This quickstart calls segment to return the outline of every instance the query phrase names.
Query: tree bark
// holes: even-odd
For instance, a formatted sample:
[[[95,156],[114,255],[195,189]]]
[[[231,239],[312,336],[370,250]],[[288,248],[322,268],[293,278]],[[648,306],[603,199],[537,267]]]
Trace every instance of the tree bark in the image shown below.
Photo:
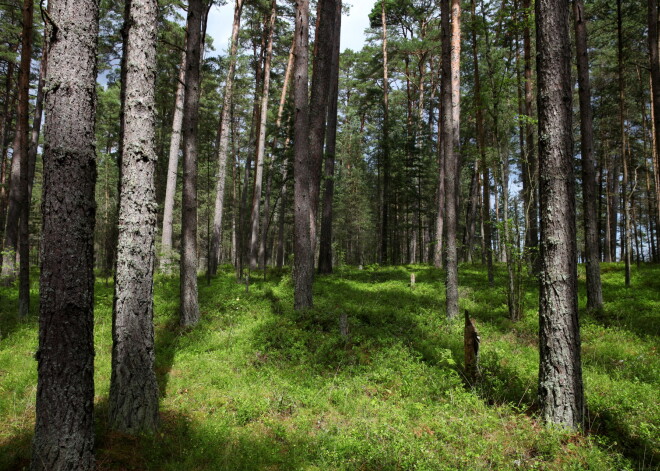
[[[172,270],[173,221],[179,159],[179,153],[181,145],[181,133],[183,122],[183,110],[185,95],[186,53],[186,49],[182,50],[177,89],[175,97],[175,104],[170,141],[167,176],[163,218],[161,250],[160,268],[165,274],[170,274]]]
[[[312,308],[313,258],[311,232],[313,212],[310,190],[311,176],[309,142],[309,124],[308,74],[309,12],[309,0],[296,0],[295,30],[294,95],[294,273],[294,307],[297,311]]]
[[[15,67],[14,62],[9,62],[7,69],[4,95],[3,108],[0,124],[0,158],[1,162],[0,169],[0,229],[3,235],[3,241],[6,220],[7,200],[8,194],[7,190],[9,178],[7,165],[8,163],[7,153],[8,149],[7,135],[12,121],[12,115],[17,94],[12,94],[12,83]],[[0,262],[3,256],[0,252]]]
[[[186,56],[186,74],[185,79],[186,89],[183,114],[183,187],[182,210],[182,238],[180,270],[181,310],[180,323],[185,326],[194,326],[199,320],[199,310],[197,286],[197,180],[198,128],[200,85],[201,38],[202,34],[201,27],[204,10],[203,0],[189,0],[187,23]]]
[[[158,388],[154,369],[153,278],[157,208],[154,180],[156,162],[155,141],[155,104],[157,0],[128,0],[129,4],[129,17],[125,19],[128,26],[126,89],[124,109],[124,127],[119,216],[119,229],[114,297],[112,367],[109,400],[109,421],[112,428],[127,433],[154,432],[158,423]]]
[[[586,17],[582,0],[574,0],[573,5],[575,29],[580,111],[582,172],[583,188],[583,205],[585,238],[587,293],[587,310],[601,310],[603,301],[600,277],[598,227],[598,217],[595,163],[593,153],[593,114],[591,104],[591,95],[587,41]]]
[[[40,306],[36,420],[31,470],[91,470],[94,466],[94,427],[93,412],[94,390],[94,343],[93,338],[94,244],[96,157],[95,153],[96,51],[98,28],[98,2],[91,0],[71,2],[51,0],[49,4],[50,22],[49,62],[45,110],[48,124],[45,131],[42,242],[48,249],[41,253]]]
[[[29,215],[30,209],[29,186],[29,106],[30,72],[32,45],[33,19],[33,0],[24,0],[22,11],[23,23],[21,54],[21,64],[19,72],[19,103],[17,116],[18,124],[17,130],[20,151],[14,153],[15,158],[20,155],[20,168],[19,193],[20,197],[19,250],[20,265],[19,270],[19,317],[25,317],[29,314],[30,294],[29,263]]]
[[[657,140],[660,136],[660,55],[659,51],[660,35],[660,16],[658,12],[658,5],[657,0],[648,0],[648,23],[649,33],[648,38],[649,42],[651,78],[651,102],[654,140],[653,151],[653,160],[655,191],[656,204],[655,205],[656,212],[655,216],[656,226],[656,231],[660,230],[660,150],[658,149]]]
[[[257,269],[259,265],[259,217],[261,202],[266,140],[266,129],[268,110],[268,104],[270,88],[270,78],[275,22],[277,14],[276,4],[273,0],[270,13],[268,40],[263,75],[263,84],[260,105],[260,110],[259,127],[257,141],[257,148],[255,162],[255,181],[253,191],[252,209],[250,223],[250,266],[251,270]]]
[[[543,420],[570,428],[578,428],[583,424],[584,406],[577,300],[577,255],[572,137],[572,89],[570,77],[571,56],[568,20],[568,0],[537,0],[536,4],[539,135],[539,160],[541,221],[540,326],[540,351],[539,394]]]
[[[8,204],[6,220],[4,251],[1,276],[7,282],[13,281],[17,274],[17,254],[23,247],[19,248],[19,233],[27,230],[28,226],[20,221],[26,211],[29,216],[29,206],[27,202],[29,135],[29,105],[30,71],[32,44],[33,18],[33,5],[25,0],[22,6],[21,58],[18,72],[16,133],[15,131],[11,167],[11,176],[9,181]],[[27,315],[29,295],[24,299],[24,281],[22,277],[29,276],[29,266],[28,271],[22,274],[19,284],[19,314]]]
[[[211,258],[209,262],[209,270],[211,275],[215,275],[220,258],[221,246],[222,221],[224,206],[226,171],[229,142],[229,119],[233,96],[233,87],[238,47],[238,38],[243,4],[243,0],[236,0],[234,11],[228,72],[225,87],[222,112],[220,122],[218,154],[218,170],[216,184],[216,195],[214,211],[213,234],[211,244]]]
[[[389,201],[390,197],[389,192],[391,167],[390,156],[389,129],[389,93],[388,60],[388,45],[386,7],[386,2],[381,0],[382,38],[383,66],[383,135],[382,140],[383,180],[382,215],[381,230],[380,263],[384,265],[388,264],[389,213]],[[442,237],[442,230],[440,234],[440,240]]]
[[[334,169],[336,152],[338,96],[339,84],[339,68],[342,0],[336,0],[335,27],[333,38],[333,45],[331,69],[331,81],[329,91],[329,98],[326,133],[325,166],[324,194],[323,201],[318,272],[325,274],[332,273],[332,231],[334,187]]]
[[[441,0],[442,16],[442,33],[443,43],[442,47],[443,69],[443,140],[445,164],[445,211],[447,240],[446,245],[446,314],[449,319],[457,318],[458,313],[458,259],[456,235],[457,229],[457,217],[459,182],[459,155],[460,89],[460,0],[451,0],[451,34],[449,29],[450,11],[449,0]]]

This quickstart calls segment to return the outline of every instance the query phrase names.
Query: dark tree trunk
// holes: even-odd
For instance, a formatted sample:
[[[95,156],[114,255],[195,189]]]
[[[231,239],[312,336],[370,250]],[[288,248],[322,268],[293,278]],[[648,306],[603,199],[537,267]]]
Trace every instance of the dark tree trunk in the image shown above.
[[[574,14],[580,111],[583,194],[583,204],[585,235],[586,269],[587,287],[587,310],[601,310],[603,301],[600,276],[598,230],[597,188],[595,164],[593,153],[593,114],[591,104],[591,96],[587,42],[586,17],[582,0],[573,0]]]
[[[202,34],[201,27],[205,8],[202,0],[190,0],[188,8],[186,50],[186,89],[183,114],[183,187],[182,210],[182,237],[180,269],[180,288],[181,292],[180,321],[183,326],[191,326],[197,324],[200,315],[199,311],[197,283],[197,179],[198,127],[200,88],[200,65],[202,44],[201,39]]]
[[[658,149],[657,140],[660,139],[660,55],[659,51],[660,35],[660,16],[658,12],[658,5],[657,0],[648,0],[648,20],[649,36],[648,34],[650,57],[651,81],[652,117],[655,139],[653,149],[653,161],[656,205],[655,203],[656,214],[654,215],[656,224],[656,231],[660,230],[660,150]]]
[[[333,45],[331,69],[331,81],[330,85],[326,135],[325,164],[325,180],[323,200],[318,272],[327,274],[332,272],[332,231],[334,187],[334,170],[336,150],[338,97],[341,18],[342,0],[336,0],[335,27],[333,39]]]
[[[126,53],[127,62],[123,147],[119,217],[119,228],[114,299],[112,368],[109,401],[109,422],[114,429],[129,433],[151,432],[156,429],[158,421],[158,388],[154,371],[153,274],[155,259],[155,239],[157,211],[154,180],[156,162],[155,143],[155,111],[154,100],[156,68],[156,35],[158,6],[156,0],[129,0],[129,15],[126,19],[128,38]]]
[[[570,75],[571,56],[568,16],[569,9],[568,0],[537,0],[536,4],[539,137],[540,207],[545,209],[541,212],[540,339],[539,395],[544,421],[578,429],[583,422],[584,404],[577,302],[577,261],[575,199],[572,138],[572,89]]]
[[[29,206],[25,207],[27,198],[29,135],[29,96],[30,68],[32,47],[33,15],[33,5],[24,1],[22,7],[22,18],[23,28],[21,38],[21,59],[18,71],[16,130],[14,137],[13,154],[11,164],[11,176],[9,180],[8,205],[5,226],[4,255],[2,259],[2,278],[9,283],[16,278],[17,272],[16,261],[19,250],[19,232],[27,231],[28,225],[20,223],[24,212],[29,213]],[[24,285],[20,281],[19,286],[19,312],[26,316],[29,306],[22,303],[29,300],[22,297]]]
[[[0,116],[0,218],[0,229],[4,238],[5,225],[6,221],[7,199],[8,195],[7,191],[8,177],[8,162],[7,153],[9,145],[7,141],[8,132],[12,121],[12,116],[15,102],[17,98],[17,94],[12,94],[12,84],[15,66],[13,61],[8,64],[6,76],[2,116]],[[0,252],[0,262],[3,256]]]
[[[19,151],[14,153],[17,158],[20,154],[20,166],[19,195],[20,199],[19,248],[20,263],[19,274],[19,316],[24,317],[28,315],[30,298],[29,261],[29,212],[30,208],[29,185],[29,100],[33,21],[33,0],[24,0],[23,7],[23,27],[21,53],[21,64],[19,72],[18,125],[17,130],[19,145]]]
[[[313,214],[310,187],[312,179],[310,166],[309,135],[308,62],[309,24],[309,0],[296,0],[295,30],[294,95],[294,252],[294,307],[298,310],[303,310],[312,307],[313,260],[311,232]]]
[[[45,110],[48,124],[45,130],[42,244],[49,249],[41,254],[40,307],[36,421],[31,470],[91,470],[94,466],[94,429],[93,412],[94,390],[93,294],[94,288],[94,239],[96,159],[94,141],[96,90],[96,49],[98,29],[98,2],[89,0],[70,2],[51,0],[48,5],[53,22],[48,27],[50,33],[48,83],[58,86],[47,86]]]

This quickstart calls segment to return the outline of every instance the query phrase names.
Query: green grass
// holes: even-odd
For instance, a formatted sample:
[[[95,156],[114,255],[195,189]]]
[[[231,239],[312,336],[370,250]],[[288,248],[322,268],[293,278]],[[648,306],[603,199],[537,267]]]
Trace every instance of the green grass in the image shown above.
[[[249,292],[236,282],[229,266],[209,286],[200,278],[201,323],[189,331],[178,327],[178,279],[159,277],[155,283],[157,373],[161,395],[161,427],[156,435],[134,438],[109,431],[105,422],[110,373],[112,288],[99,278],[95,292],[97,461],[100,470],[380,470],[533,469],[564,470],[657,469],[660,465],[660,359],[657,352],[660,326],[660,266],[645,266],[633,271],[633,288],[625,290],[620,265],[603,265],[605,309],[598,317],[582,315],[583,360],[588,408],[587,433],[577,434],[543,427],[537,419],[536,384],[538,370],[537,329],[537,285],[532,279],[526,284],[525,317],[516,324],[506,319],[503,266],[498,268],[495,287],[489,287],[482,267],[461,266],[461,307],[468,310],[480,329],[483,378],[479,385],[466,385],[462,375],[462,322],[451,324],[444,320],[442,272],[424,266],[363,269],[342,268],[334,275],[316,279],[314,309],[305,313],[293,312],[291,276],[270,273],[268,281],[253,280]],[[21,469],[28,465],[35,409],[37,324],[35,315],[23,322],[16,320],[16,289],[0,287],[0,469]],[[350,329],[348,340],[339,335],[339,317],[346,314]],[[409,285],[411,271],[418,277],[414,290]],[[33,307],[38,302],[36,280],[33,285]],[[587,302],[581,290],[580,307]]]

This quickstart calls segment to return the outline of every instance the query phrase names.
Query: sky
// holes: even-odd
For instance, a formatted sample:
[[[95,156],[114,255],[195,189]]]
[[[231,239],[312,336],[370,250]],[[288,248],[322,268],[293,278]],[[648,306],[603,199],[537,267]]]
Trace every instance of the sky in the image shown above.
[[[346,49],[350,49],[357,51],[361,49],[365,41],[365,36],[364,31],[369,25],[368,14],[372,10],[375,0],[350,0],[350,7],[350,12],[348,15],[344,14],[342,18],[341,47],[342,51]],[[213,38],[216,50],[213,55],[221,54],[225,56],[230,37],[233,17],[234,1],[229,0],[226,5],[218,7],[214,6],[209,13],[207,29],[207,34]]]

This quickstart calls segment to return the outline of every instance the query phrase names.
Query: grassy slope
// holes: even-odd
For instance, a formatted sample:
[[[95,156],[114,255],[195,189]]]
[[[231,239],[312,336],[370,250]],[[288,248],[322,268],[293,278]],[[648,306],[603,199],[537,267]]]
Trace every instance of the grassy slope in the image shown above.
[[[582,317],[583,356],[589,416],[588,437],[542,428],[536,420],[537,334],[536,285],[528,282],[525,319],[515,325],[507,320],[501,272],[493,289],[487,286],[482,268],[461,266],[461,306],[475,316],[482,340],[483,383],[466,388],[461,375],[463,325],[444,322],[441,272],[425,267],[343,269],[333,276],[319,278],[315,286],[316,309],[303,315],[292,312],[292,291],[289,276],[273,277],[267,282],[253,281],[248,294],[226,270],[209,286],[200,281],[202,324],[186,332],[177,325],[178,280],[159,278],[156,282],[157,371],[161,390],[162,427],[156,436],[135,439],[107,431],[105,419],[110,373],[112,288],[99,279],[96,294],[96,347],[97,459],[100,469],[208,470],[447,469],[654,469],[660,465],[660,425],[658,336],[660,328],[660,267],[643,267],[633,273],[633,289],[625,290],[619,265],[603,265],[606,309],[601,318]],[[28,464],[36,385],[36,318],[20,324],[15,318],[16,291],[0,287],[0,469],[20,469]],[[351,333],[346,341],[339,335],[338,318],[346,313]],[[418,276],[414,290],[408,286],[411,270]]]

